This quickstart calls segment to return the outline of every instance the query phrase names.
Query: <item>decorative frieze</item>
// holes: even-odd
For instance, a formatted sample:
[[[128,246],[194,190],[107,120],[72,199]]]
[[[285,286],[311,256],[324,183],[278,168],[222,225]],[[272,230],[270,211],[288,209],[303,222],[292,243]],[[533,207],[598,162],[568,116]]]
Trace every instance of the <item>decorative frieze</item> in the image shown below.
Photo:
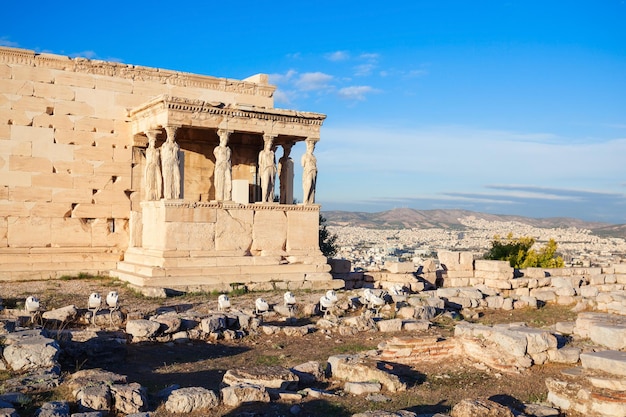
[[[199,75],[194,74],[105,61],[77,57],[73,58],[52,54],[38,54],[31,50],[0,47],[0,62],[11,64],[27,65],[75,72],[136,80],[147,80],[179,86],[207,89],[226,92],[267,97],[272,97],[275,90],[275,86],[259,84],[236,80]]]

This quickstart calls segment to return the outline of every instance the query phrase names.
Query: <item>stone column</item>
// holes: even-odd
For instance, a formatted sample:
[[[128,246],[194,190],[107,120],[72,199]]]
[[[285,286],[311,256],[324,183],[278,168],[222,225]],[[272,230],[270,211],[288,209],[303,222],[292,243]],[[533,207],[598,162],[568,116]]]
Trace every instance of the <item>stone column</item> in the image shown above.
[[[149,130],[144,133],[148,139],[148,147],[146,147],[144,177],[144,196],[145,200],[151,201],[160,199],[162,195],[162,177],[161,166],[160,149],[155,148],[156,138],[157,134],[161,131],[157,130]]]
[[[302,157],[301,162],[303,169],[302,177],[303,187],[303,204],[307,205],[315,203],[315,194],[317,174],[317,165],[316,158],[313,153],[317,139],[307,137],[306,142],[307,151]]]
[[[220,140],[219,146],[215,147],[213,152],[215,157],[214,184],[215,186],[215,199],[219,201],[228,201],[232,200],[232,176],[231,153],[231,149],[227,146],[230,135],[233,131],[222,129],[218,129],[217,133],[218,133]]]
[[[276,172],[277,171],[273,141],[276,135],[263,134],[264,142],[264,149],[260,152],[258,161],[261,187],[261,202],[274,202],[274,192]]]
[[[180,148],[178,144],[176,143],[175,138],[178,127],[176,126],[166,126],[167,138],[165,143],[160,147],[162,167],[163,183],[163,199],[177,199],[181,198],[181,173],[179,155]]]
[[[289,156],[293,145],[293,143],[288,143],[283,145],[283,155],[280,159],[278,165],[278,175],[280,183],[279,185],[280,195],[280,204],[293,204],[293,189],[294,167],[293,159]]]

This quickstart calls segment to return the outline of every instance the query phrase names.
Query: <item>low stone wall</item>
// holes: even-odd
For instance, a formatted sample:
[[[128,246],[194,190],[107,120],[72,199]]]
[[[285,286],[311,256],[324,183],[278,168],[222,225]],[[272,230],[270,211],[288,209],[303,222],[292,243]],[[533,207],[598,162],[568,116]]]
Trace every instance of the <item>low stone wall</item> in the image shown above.
[[[372,288],[388,290],[398,285],[413,293],[437,289],[437,296],[445,298],[448,304],[462,308],[484,306],[477,304],[480,299],[482,304],[488,303],[489,307],[511,309],[517,307],[533,306],[549,303],[555,303],[563,305],[579,305],[580,310],[591,309],[598,311],[626,315],[626,264],[617,264],[606,267],[576,268],[531,268],[516,270],[505,261],[475,260],[470,252],[460,252],[440,251],[438,255],[441,267],[436,268],[433,261],[428,261],[418,268],[412,267],[413,263],[385,263],[385,271],[363,272],[349,272],[349,261],[335,259],[331,263],[333,277],[344,280],[346,289]],[[480,296],[473,296],[472,290],[480,290]]]

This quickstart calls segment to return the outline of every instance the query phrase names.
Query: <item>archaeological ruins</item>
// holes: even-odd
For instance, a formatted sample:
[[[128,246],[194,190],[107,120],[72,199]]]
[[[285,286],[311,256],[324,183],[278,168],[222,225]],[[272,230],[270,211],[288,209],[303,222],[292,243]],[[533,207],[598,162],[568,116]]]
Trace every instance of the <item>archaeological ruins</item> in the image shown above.
[[[341,286],[343,282],[333,282],[327,262],[318,245],[319,205],[315,204],[316,160],[313,151],[326,115],[274,108],[274,86],[268,84],[268,77],[260,73],[241,81],[124,64],[38,53],[28,50],[0,47],[0,259],[0,280],[44,279],[84,273],[113,275],[138,286],[230,290],[233,284],[279,282],[288,289],[325,288]],[[304,203],[294,203],[294,169],[302,169]],[[289,155],[293,147],[308,150],[296,164]]]

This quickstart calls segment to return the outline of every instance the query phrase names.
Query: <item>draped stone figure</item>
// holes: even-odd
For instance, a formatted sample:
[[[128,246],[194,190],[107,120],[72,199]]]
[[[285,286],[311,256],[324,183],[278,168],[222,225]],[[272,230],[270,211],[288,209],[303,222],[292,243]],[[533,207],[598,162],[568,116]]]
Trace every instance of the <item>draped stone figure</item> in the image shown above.
[[[293,159],[289,156],[292,148],[292,144],[283,144],[283,155],[280,159],[278,165],[278,175],[280,183],[279,187],[280,193],[280,204],[293,204],[293,189],[294,167]]]
[[[230,201],[232,198],[232,175],[231,154],[231,150],[227,145],[230,133],[230,131],[219,129],[218,134],[220,138],[220,142],[219,146],[215,147],[213,152],[215,157],[214,184],[215,184],[215,199],[219,201]]]
[[[159,149],[155,147],[157,131],[149,131],[145,133],[148,138],[148,146],[146,149],[146,161],[144,173],[144,191],[145,199],[149,201],[158,200],[161,198],[162,192],[162,179],[160,153]]]
[[[269,135],[264,135],[264,149],[259,154],[258,160],[261,182],[261,187],[262,193],[261,198],[261,202],[273,202],[274,198],[274,189],[276,173],[277,169],[276,168],[275,154],[273,144],[273,137]]]
[[[303,183],[303,203],[306,205],[315,203],[315,193],[317,174],[317,165],[316,158],[313,154],[315,146],[315,142],[311,140],[307,140],[306,143],[307,149],[306,153],[302,156],[301,162],[303,169],[302,179]]]
[[[161,154],[163,181],[163,199],[179,199],[181,195],[180,182],[181,175],[180,170],[179,154],[180,147],[175,141],[176,127],[168,126],[166,128],[167,135],[167,139],[160,148]]]

